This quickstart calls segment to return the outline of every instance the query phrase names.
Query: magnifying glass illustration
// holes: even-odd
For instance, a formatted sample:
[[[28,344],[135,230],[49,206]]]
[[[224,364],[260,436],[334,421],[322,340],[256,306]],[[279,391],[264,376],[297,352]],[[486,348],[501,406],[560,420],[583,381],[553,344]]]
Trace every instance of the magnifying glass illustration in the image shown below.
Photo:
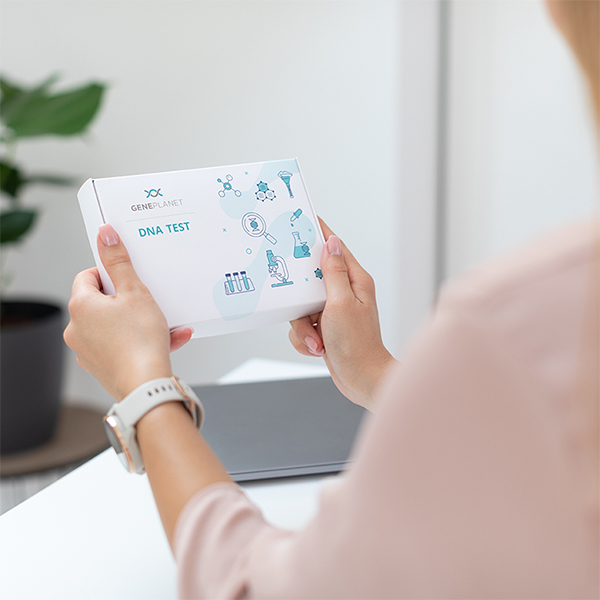
[[[259,237],[264,236],[271,244],[276,244],[278,240],[266,231],[266,224],[264,218],[257,213],[249,212],[244,215],[242,219],[242,227],[247,234],[253,237]]]

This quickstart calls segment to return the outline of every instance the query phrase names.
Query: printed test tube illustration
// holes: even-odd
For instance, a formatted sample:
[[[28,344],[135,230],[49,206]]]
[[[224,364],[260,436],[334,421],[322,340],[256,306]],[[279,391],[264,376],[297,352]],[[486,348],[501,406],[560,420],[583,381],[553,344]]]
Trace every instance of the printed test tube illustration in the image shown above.
[[[246,271],[240,271],[240,273],[244,287],[244,288],[246,291],[250,291],[249,281],[247,277]]]
[[[255,291],[255,287],[250,277],[249,278],[246,271],[239,271],[241,272],[226,273],[225,276],[226,280],[224,283],[224,287],[226,295],[232,295]]]

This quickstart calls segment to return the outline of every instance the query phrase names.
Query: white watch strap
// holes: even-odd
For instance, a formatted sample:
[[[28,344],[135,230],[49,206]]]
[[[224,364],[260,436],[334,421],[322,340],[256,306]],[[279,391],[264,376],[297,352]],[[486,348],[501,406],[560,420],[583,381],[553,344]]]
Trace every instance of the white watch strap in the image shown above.
[[[178,400],[185,401],[185,397],[179,392],[171,378],[159,378],[145,383],[136,388],[124,399],[117,406],[116,410],[123,424],[127,427],[131,427],[135,426],[142,416],[152,408],[162,403],[172,400]],[[192,395],[192,399],[195,395],[189,386],[187,386]],[[179,382],[180,386],[184,382]]]
[[[182,401],[194,420],[195,426],[200,430],[204,417],[204,409],[199,399],[190,386],[175,377],[170,378],[161,378],[149,381],[136,388],[119,403],[114,404],[107,413],[107,417],[113,417],[118,419],[117,424],[126,452],[130,459],[128,469],[142,474],[145,470],[137,442],[136,423],[148,412],[157,406],[166,402],[175,401]]]

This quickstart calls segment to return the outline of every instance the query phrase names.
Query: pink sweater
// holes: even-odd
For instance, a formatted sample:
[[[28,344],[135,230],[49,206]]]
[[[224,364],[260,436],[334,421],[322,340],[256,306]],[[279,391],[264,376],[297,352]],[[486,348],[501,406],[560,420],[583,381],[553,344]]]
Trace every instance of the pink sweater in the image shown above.
[[[401,364],[390,372],[378,391],[376,413],[368,418],[354,447],[352,468],[323,489],[318,514],[303,531],[291,532],[271,527],[239,487],[231,483],[209,486],[191,499],[178,520],[174,550],[179,568],[179,589],[181,598],[586,598],[599,596],[599,381],[598,328],[599,223],[595,220],[553,233],[535,244],[447,286],[429,323],[410,347]]]

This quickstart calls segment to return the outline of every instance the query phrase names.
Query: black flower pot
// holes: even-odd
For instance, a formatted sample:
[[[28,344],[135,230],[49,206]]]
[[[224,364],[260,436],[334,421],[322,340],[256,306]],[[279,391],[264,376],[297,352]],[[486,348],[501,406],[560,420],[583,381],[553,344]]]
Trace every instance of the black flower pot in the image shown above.
[[[31,448],[42,444],[52,438],[60,406],[65,348],[62,336],[64,325],[63,311],[59,306],[31,301],[2,301],[1,306],[0,349],[0,453],[6,454]]]

